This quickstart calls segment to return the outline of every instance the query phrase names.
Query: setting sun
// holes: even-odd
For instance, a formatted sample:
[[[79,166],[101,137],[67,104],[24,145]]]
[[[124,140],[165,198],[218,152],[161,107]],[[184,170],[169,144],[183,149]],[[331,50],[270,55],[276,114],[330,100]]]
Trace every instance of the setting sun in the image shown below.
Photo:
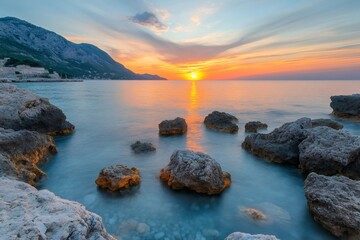
[[[200,80],[202,77],[202,73],[198,72],[194,72],[196,71],[192,72],[191,72],[187,74],[186,78],[189,80]]]

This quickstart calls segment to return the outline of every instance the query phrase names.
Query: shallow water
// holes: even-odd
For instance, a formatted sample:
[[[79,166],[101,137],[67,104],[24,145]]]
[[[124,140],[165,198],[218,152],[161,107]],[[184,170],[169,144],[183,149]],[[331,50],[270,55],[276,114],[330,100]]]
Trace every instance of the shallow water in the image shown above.
[[[200,82],[179,81],[87,81],[80,83],[22,83],[17,85],[31,90],[50,99],[52,103],[60,107],[76,127],[76,132],[70,136],[55,138],[59,151],[43,168],[47,172],[47,176],[38,187],[42,189],[47,189],[64,198],[81,202],[88,209],[102,216],[107,230],[114,235],[125,239],[222,239],[232,232],[237,231],[252,233],[274,234],[281,239],[310,239],[314,240],[333,239],[310,215],[307,208],[303,190],[304,177],[296,167],[280,165],[269,163],[246,152],[240,146],[245,136],[244,125],[249,120],[259,120],[267,123],[270,131],[286,122],[292,121],[304,116],[315,118],[328,118],[331,111],[329,104],[331,95],[350,94],[360,88],[360,82],[352,81],[207,81]],[[162,184],[158,178],[160,169],[167,164],[172,153],[175,149],[191,149],[205,152],[217,160],[225,171],[231,172],[233,185],[219,196],[206,196],[183,191],[172,191]],[[116,164],[122,164],[141,168],[141,186],[125,194],[115,194],[99,190],[94,182],[103,167]],[[240,129],[239,134],[228,134],[209,131],[202,125],[203,118],[213,110],[226,111],[238,117]],[[172,119],[178,116],[186,118],[189,127],[187,135],[172,137],[158,137],[158,123],[166,119]],[[137,140],[151,141],[157,148],[155,153],[135,155],[129,145]],[[258,223],[244,216],[241,210],[248,207],[258,208],[268,215],[268,220]],[[352,133],[360,135],[360,125],[354,122],[340,121]],[[139,223],[146,223],[150,228],[135,229]],[[150,230],[142,235],[137,230]]]

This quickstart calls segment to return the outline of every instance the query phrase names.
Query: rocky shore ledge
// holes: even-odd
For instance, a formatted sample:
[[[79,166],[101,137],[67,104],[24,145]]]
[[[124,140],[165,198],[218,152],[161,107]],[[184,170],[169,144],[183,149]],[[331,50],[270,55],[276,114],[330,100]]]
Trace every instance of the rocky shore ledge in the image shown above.
[[[0,89],[0,209],[0,237],[11,240],[21,239],[114,239],[105,229],[99,216],[86,210],[84,206],[78,203],[61,199],[45,189],[40,191],[31,186],[45,174],[38,166],[57,151],[52,135],[70,134],[74,129],[74,125],[66,121],[66,117],[61,110],[51,104],[48,100],[28,91],[11,85],[1,84]]]
[[[27,90],[19,88],[15,86],[6,84],[1,84],[0,89],[0,127],[7,129],[20,130],[24,129],[46,134],[51,135],[63,135],[73,133],[75,126],[66,121],[66,117],[60,109],[53,105],[45,98],[43,98]]]

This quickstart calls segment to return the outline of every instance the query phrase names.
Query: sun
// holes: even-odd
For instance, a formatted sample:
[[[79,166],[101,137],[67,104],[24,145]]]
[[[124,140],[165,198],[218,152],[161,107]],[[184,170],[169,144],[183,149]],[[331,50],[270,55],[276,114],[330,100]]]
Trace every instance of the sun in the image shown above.
[[[202,76],[202,73],[195,71],[188,73],[186,78],[189,80],[200,80]]]

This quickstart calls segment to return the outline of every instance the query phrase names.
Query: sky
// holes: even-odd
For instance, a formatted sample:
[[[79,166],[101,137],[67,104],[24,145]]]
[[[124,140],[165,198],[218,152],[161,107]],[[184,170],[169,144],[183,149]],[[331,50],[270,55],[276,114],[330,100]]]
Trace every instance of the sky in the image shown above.
[[[189,80],[216,79],[360,79],[360,0],[354,0],[204,0],[141,0],[25,0],[1,0],[0,9],[0,17],[10,16],[19,18],[57,33],[76,43],[84,42],[93,44],[110,54],[113,58],[135,72],[157,74],[168,79],[185,79]]]

